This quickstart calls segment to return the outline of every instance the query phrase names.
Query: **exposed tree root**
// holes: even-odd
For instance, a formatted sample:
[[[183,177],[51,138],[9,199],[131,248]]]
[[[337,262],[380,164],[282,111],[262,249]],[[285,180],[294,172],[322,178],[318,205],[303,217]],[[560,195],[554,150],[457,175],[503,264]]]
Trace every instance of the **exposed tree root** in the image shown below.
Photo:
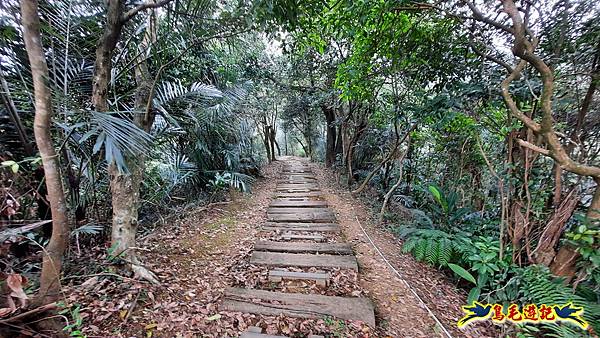
[[[149,282],[156,285],[160,285],[160,282],[157,276],[151,271],[138,263],[134,263],[132,264],[131,265],[131,269],[134,273],[134,278],[138,278]]]

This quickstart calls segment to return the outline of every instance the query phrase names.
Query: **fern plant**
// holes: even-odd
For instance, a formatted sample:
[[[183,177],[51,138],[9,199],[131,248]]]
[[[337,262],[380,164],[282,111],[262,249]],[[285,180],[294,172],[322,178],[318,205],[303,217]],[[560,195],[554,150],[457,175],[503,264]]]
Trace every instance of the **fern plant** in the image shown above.
[[[400,232],[401,236],[406,238],[402,248],[403,252],[408,253],[412,253],[416,259],[427,262],[429,264],[439,266],[447,266],[447,264],[458,259],[462,256],[462,244],[458,241],[454,240],[450,234],[440,230],[434,229],[422,229],[406,228]]]
[[[571,302],[576,306],[584,308],[583,318],[588,322],[594,332],[600,332],[600,305],[597,294],[583,292],[579,289],[574,292],[562,279],[552,276],[547,267],[536,265],[521,269],[518,276],[520,279],[520,302],[523,304],[529,303],[542,304],[565,304]],[[584,331],[573,325],[548,323],[544,324],[539,327],[543,333],[543,337],[558,337],[565,338],[590,337],[589,332]],[[521,335],[523,337],[534,337],[539,335],[534,335],[529,325],[523,325]]]

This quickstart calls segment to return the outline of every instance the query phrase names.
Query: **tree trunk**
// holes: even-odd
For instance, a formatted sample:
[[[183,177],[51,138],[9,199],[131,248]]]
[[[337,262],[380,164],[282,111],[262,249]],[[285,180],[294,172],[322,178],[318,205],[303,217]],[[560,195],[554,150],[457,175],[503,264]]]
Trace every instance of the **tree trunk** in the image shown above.
[[[155,275],[141,265],[135,251],[138,222],[138,211],[140,200],[140,187],[143,177],[145,154],[138,154],[135,158],[127,158],[129,173],[120,172],[115,163],[109,164],[110,183],[112,198],[113,217],[112,222],[111,244],[115,255],[126,261],[128,267],[134,272],[135,276],[157,284],[158,280]],[[93,102],[97,110],[102,111],[108,110],[106,98],[112,65],[112,54],[120,35],[123,24],[122,19],[123,6],[121,1],[110,0],[108,5],[107,24],[104,34],[98,46],[94,81]],[[141,129],[149,133],[154,120],[154,116],[151,105],[149,105],[152,83],[148,69],[146,57],[146,52],[155,36],[155,17],[151,15],[145,34],[138,48],[139,59],[134,70],[136,84],[135,109],[133,121]]]
[[[571,217],[576,207],[579,200],[579,197],[575,195],[573,190],[563,199],[560,205],[555,208],[554,213],[546,225],[541,235],[536,248],[533,252],[532,255],[535,260],[535,263],[550,266],[556,254],[555,248],[564,230],[564,225]]]
[[[96,56],[94,68],[94,74],[92,86],[92,102],[96,111],[105,112],[109,110],[107,99],[109,84],[111,79],[112,63],[112,58],[113,52],[120,37],[123,25],[122,16],[124,9],[123,0],[107,0],[107,19],[104,32],[98,43],[96,50]]]
[[[336,132],[336,142],[334,151],[335,155],[333,156],[337,156],[339,154],[343,154],[343,138],[342,136],[343,132],[342,125],[339,125]]]
[[[384,159],[371,171],[362,183],[356,190],[352,191],[352,194],[357,194],[361,192],[365,189],[367,185],[377,172],[387,163],[391,160],[396,153],[396,151],[401,144],[408,138],[411,132],[416,129],[417,124],[415,123],[406,133],[400,140],[398,133],[396,136],[396,141],[392,149]]]
[[[274,126],[268,126],[269,136],[269,141],[271,149],[271,161],[276,161],[275,148],[276,141],[275,138],[276,134],[275,131]]]
[[[336,156],[336,134],[335,117],[335,113],[333,108],[322,105],[321,108],[325,116],[326,124],[326,143],[325,166],[329,168],[333,166],[335,162]]]
[[[288,156],[288,146],[287,133],[284,129],[284,135],[285,151],[285,155]]]
[[[399,171],[398,178],[396,182],[389,190],[385,195],[383,203],[380,211],[379,220],[379,224],[382,224],[385,211],[389,202],[389,200],[395,191],[400,185],[402,181],[403,169],[403,161],[406,156],[408,152],[408,147],[407,150],[402,154],[398,160],[398,165]]]
[[[38,0],[21,0],[21,8],[23,35],[31,67],[34,89],[35,105],[34,132],[36,143],[42,159],[46,184],[48,194],[47,198],[50,204],[52,217],[52,235],[48,244],[44,251],[39,294],[37,301],[40,305],[58,300],[60,293],[60,277],[64,252],[68,246],[70,228],[68,220],[67,209],[57,156],[51,137],[52,102],[51,93],[47,83],[49,76],[48,68],[41,43],[40,24],[38,14]]]
[[[354,148],[354,144],[355,142],[353,138],[349,144],[348,150],[346,158],[347,164],[346,162],[347,172],[347,183],[348,187],[352,187],[351,186],[354,182],[354,175],[353,171],[352,162]]]
[[[265,147],[266,155],[269,164],[270,162],[271,164],[272,160],[270,145],[270,142],[268,126],[266,124],[263,128],[263,143]]]
[[[559,250],[550,267],[551,272],[555,275],[565,277],[566,281],[570,281],[576,274],[576,263],[580,256],[577,248],[565,243]],[[590,206],[587,212],[586,217],[589,222],[598,222],[600,219],[600,179],[594,180],[597,184]]]

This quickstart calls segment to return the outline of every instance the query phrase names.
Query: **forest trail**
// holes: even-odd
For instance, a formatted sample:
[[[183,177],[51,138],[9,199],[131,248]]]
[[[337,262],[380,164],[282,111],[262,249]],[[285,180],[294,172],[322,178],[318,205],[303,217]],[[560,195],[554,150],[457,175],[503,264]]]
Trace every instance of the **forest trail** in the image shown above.
[[[339,188],[331,172],[303,158],[284,157],[262,169],[264,177],[254,185],[252,194],[237,197],[229,203],[194,209],[144,239],[142,243],[148,250],[145,256],[146,263],[161,279],[162,285],[156,286],[100,273],[68,287],[69,302],[80,305],[80,314],[85,319],[82,331],[90,337],[196,337],[257,337],[261,334],[288,337],[307,337],[311,335],[332,337],[447,337],[407,286],[386,264],[362,231],[361,226],[390,262],[403,276],[454,337],[494,337],[482,323],[460,331],[456,326],[466,297],[440,272],[402,253],[397,239],[387,231],[380,230],[370,222],[369,211],[362,202]]]
[[[346,322],[327,320],[328,327],[322,331],[316,331],[310,320],[304,322],[306,326],[289,330],[285,336],[302,337],[317,333],[325,336],[358,337],[449,337],[495,337],[496,333],[483,323],[459,331],[455,323],[462,315],[461,305],[465,302],[465,296],[440,272],[416,260],[410,255],[401,254],[400,244],[389,232],[379,230],[371,224],[368,210],[361,202],[339,188],[331,172],[325,171],[320,165],[309,162],[306,158],[282,157],[279,162],[283,165],[268,207],[266,211],[266,220],[258,226],[259,233],[249,260],[251,265],[266,267],[270,284],[256,284],[249,290],[229,289],[222,306],[230,310],[267,315],[282,314],[286,316],[315,318],[327,315],[350,320]],[[416,290],[445,328],[440,327],[405,283],[387,265],[367,238],[367,233],[391,263]],[[250,327],[245,333],[247,337],[260,337],[260,331],[273,335],[282,333],[262,324],[263,327]],[[304,294],[329,296],[324,298],[297,297]],[[304,306],[308,303],[316,306],[316,314],[311,312],[314,308]],[[267,304],[275,301],[278,305]],[[361,225],[359,219],[366,223]]]
[[[371,300],[365,297],[350,297],[328,296],[303,292],[312,281],[317,285],[317,291],[328,288],[331,283],[332,269],[347,269],[358,271],[358,264],[350,246],[339,235],[341,230],[336,221],[335,215],[324,200],[315,177],[308,165],[296,160],[288,160],[285,164],[275,192],[275,199],[271,202],[267,211],[267,223],[261,226],[261,231],[266,232],[266,236],[256,241],[250,261],[253,265],[269,267],[269,281],[276,283],[284,283],[290,281],[301,284],[298,289],[288,288],[286,293],[253,289],[233,288],[227,290],[222,308],[229,311],[243,312],[267,315],[277,315],[282,314],[293,317],[312,318],[333,317],[337,319],[362,321],[375,328],[375,316]],[[255,327],[251,332],[244,333],[242,337],[259,337],[260,328]]]

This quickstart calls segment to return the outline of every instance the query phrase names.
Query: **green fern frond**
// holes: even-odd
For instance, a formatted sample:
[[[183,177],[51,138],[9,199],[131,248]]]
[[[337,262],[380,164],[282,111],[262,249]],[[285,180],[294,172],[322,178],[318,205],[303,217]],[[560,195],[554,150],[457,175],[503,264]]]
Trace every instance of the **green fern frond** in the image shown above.
[[[413,252],[414,255],[417,260],[421,261],[424,259],[428,244],[428,240],[426,239],[420,239],[416,247]]]

